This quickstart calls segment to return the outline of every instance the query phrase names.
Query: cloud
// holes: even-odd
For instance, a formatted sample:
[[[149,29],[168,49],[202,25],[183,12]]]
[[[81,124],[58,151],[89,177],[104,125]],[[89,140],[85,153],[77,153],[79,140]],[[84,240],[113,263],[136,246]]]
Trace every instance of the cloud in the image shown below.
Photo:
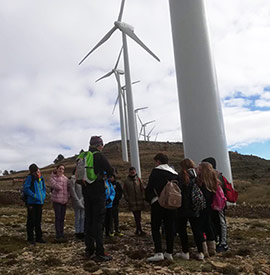
[[[112,116],[112,109],[118,93],[114,77],[104,79],[96,83],[95,81],[114,67],[121,45],[121,34],[116,31],[111,38],[79,66],[79,62],[85,55],[111,28],[118,15],[120,4],[119,0],[81,1],[77,2],[69,0],[50,1],[40,1],[20,0],[8,1],[0,0],[0,29],[2,36],[1,42],[0,85],[1,96],[0,107],[0,170],[15,170],[26,169],[30,163],[37,162],[41,166],[51,163],[59,153],[68,156],[78,153],[82,148],[86,149],[91,135],[102,135],[105,142],[120,139],[118,108]],[[270,139],[268,126],[265,122],[269,117],[269,64],[270,33],[269,0],[230,0],[224,1],[206,0],[207,10],[220,92],[222,100],[225,125],[229,146]],[[158,62],[133,41],[128,40],[131,73],[132,81],[141,80],[133,88],[134,108],[149,106],[147,110],[139,113],[144,122],[154,120],[156,126],[152,133],[152,140],[167,141],[181,141],[181,128],[175,71],[168,1],[144,0],[131,0],[126,2],[123,20],[135,27],[135,32],[140,38],[162,61]],[[118,67],[124,69],[122,58]],[[147,131],[151,129],[150,124]]]

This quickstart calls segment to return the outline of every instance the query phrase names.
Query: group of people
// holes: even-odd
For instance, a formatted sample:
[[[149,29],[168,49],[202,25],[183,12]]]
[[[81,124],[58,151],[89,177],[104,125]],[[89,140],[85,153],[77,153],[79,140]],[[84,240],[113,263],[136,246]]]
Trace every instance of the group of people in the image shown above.
[[[85,241],[85,257],[100,261],[108,261],[113,258],[104,251],[103,236],[110,237],[115,235],[120,236],[124,235],[119,231],[119,202],[123,194],[127,202],[129,209],[133,214],[136,227],[135,235],[145,236],[141,223],[141,212],[144,208],[145,201],[149,202],[151,209],[151,229],[155,252],[154,256],[146,259],[151,262],[166,260],[173,260],[173,249],[175,236],[179,235],[182,248],[175,256],[188,260],[190,256],[187,229],[187,222],[190,224],[198,252],[195,257],[200,260],[219,252],[227,250],[227,229],[224,209],[216,211],[211,208],[212,201],[218,187],[222,183],[219,178],[219,172],[215,170],[216,166],[214,158],[205,159],[197,167],[191,159],[184,159],[180,164],[181,170],[179,174],[168,163],[168,158],[165,154],[159,153],[154,158],[155,166],[150,175],[146,187],[138,176],[134,167],[130,167],[128,176],[122,186],[117,180],[117,172],[102,153],[103,141],[100,136],[91,136],[89,150],[92,154],[93,160],[93,167],[86,167],[94,170],[95,178],[91,183],[79,182],[76,178],[76,166],[69,180],[64,174],[64,165],[60,163],[52,173],[50,179],[50,186],[51,198],[55,215],[55,226],[56,240],[65,242],[64,225],[67,203],[71,197],[75,215],[75,237]],[[32,163],[29,167],[29,174],[24,183],[24,191],[27,196],[27,241],[32,244],[36,242],[45,243],[41,231],[42,206],[46,197],[46,188],[44,180],[37,165]],[[177,209],[167,209],[159,205],[158,199],[167,182],[172,180],[176,181],[181,191],[182,199],[182,205]],[[165,233],[166,245],[165,252],[162,247],[161,227]],[[194,199],[202,200],[199,208],[194,205]],[[83,156],[79,155],[78,159]]]

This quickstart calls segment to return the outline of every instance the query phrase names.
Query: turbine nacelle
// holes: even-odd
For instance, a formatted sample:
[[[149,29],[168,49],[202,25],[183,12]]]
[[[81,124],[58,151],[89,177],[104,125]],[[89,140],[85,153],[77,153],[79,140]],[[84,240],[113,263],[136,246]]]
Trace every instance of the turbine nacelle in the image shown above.
[[[126,23],[125,22],[115,21],[114,23],[115,27],[119,28],[121,30],[125,29],[126,30],[133,32],[134,32],[134,28],[133,26]]]

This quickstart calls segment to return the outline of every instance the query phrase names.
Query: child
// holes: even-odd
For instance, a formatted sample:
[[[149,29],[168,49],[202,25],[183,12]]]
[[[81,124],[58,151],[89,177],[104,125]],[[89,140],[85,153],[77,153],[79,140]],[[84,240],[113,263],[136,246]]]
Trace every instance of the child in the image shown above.
[[[76,169],[77,168],[75,168],[71,177],[69,181],[69,187],[71,195],[72,201],[72,205],[74,210],[75,216],[75,237],[80,240],[84,240],[84,228],[85,216],[84,201],[82,191],[82,187],[81,185],[76,183],[75,173]]]
[[[111,231],[112,217],[112,209],[113,201],[115,197],[115,191],[112,185],[109,181],[108,179],[105,180],[105,184],[106,190],[105,188],[106,200],[106,205],[105,224],[105,236],[108,237],[112,237],[113,235]]]
[[[111,230],[113,233],[113,226],[114,224],[114,229],[115,235],[119,236],[123,236],[123,235],[119,230],[119,202],[122,197],[123,191],[121,186],[119,182],[116,181],[116,176],[114,175],[112,175],[110,179],[109,177],[109,181],[112,185],[115,191],[115,197],[113,201],[112,211],[112,215]]]

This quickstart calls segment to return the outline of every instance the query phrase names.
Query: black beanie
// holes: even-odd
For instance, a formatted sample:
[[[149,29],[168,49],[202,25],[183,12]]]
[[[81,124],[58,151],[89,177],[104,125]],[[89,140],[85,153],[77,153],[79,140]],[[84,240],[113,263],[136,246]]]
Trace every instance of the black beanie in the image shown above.
[[[203,158],[202,162],[206,162],[210,163],[213,167],[215,170],[216,168],[216,162],[215,158],[211,157],[209,157],[204,159]]]
[[[35,172],[39,169],[37,165],[33,163],[33,164],[30,165],[29,168],[30,173],[34,173]]]

